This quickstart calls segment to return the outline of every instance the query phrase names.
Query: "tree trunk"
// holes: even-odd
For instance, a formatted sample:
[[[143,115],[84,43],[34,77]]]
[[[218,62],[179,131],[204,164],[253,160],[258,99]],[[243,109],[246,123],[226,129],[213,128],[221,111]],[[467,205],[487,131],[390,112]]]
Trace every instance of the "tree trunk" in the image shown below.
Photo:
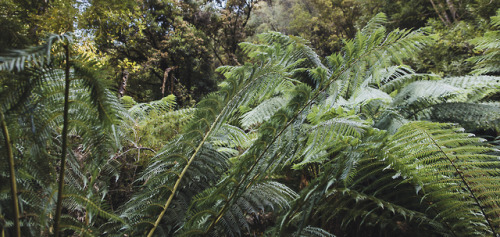
[[[176,67],[175,65],[174,67],[170,67],[166,69],[165,68],[163,79],[163,83],[161,88],[162,92],[162,97],[166,96],[165,95],[166,84],[168,79],[169,73],[171,71],[175,69]],[[173,94],[173,78],[171,81],[171,94]]]
[[[446,2],[450,11],[451,15],[453,19],[453,22],[456,23],[457,21],[457,11],[452,0],[446,0]]]
[[[18,202],[17,190],[15,174],[14,160],[12,148],[9,134],[8,129],[3,112],[0,110],[0,118],[5,144],[7,151],[8,164],[9,168],[10,175],[12,206],[14,210],[14,217],[13,217],[15,232],[17,237],[21,237],[19,218],[20,216]],[[2,231],[3,234],[3,228]]]
[[[62,208],[62,203],[64,187],[64,182],[66,161],[68,138],[67,140],[69,113],[69,98],[70,80],[69,76],[70,71],[69,54],[69,43],[64,46],[66,57],[65,80],[64,108],[63,115],[62,141],[61,150],[62,148],[58,185],[58,193],[56,209],[55,224],[55,236],[58,237],[60,236],[60,223]]]
[[[449,19],[448,15],[447,15],[445,10],[441,9],[443,8],[441,3],[439,3],[439,9],[438,7],[433,0],[430,0],[431,4],[432,4],[433,8],[440,19],[443,23],[445,25],[449,27],[450,25],[451,27],[451,21]]]
[[[129,73],[127,70],[122,70],[122,80],[120,84],[119,91],[118,89],[119,95],[119,97],[123,97],[126,91],[127,81],[128,81]]]

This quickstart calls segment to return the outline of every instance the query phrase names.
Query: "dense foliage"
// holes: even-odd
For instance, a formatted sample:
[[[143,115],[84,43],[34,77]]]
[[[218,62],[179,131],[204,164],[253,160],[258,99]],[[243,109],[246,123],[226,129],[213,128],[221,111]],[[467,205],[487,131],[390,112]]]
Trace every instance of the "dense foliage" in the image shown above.
[[[0,67],[0,231],[3,236],[399,236],[500,236],[500,115],[499,2],[484,0],[377,1],[369,0],[214,0],[192,1],[160,0],[84,1],[62,0],[32,2],[7,0],[0,3]]]

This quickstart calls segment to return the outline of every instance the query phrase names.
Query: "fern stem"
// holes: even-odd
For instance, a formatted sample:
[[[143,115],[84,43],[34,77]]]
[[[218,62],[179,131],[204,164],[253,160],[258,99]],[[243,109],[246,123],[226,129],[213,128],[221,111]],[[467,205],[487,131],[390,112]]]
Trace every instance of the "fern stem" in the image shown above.
[[[205,142],[208,138],[211,133],[215,128],[225,111],[229,106],[227,105],[231,104],[232,100],[237,97],[240,93],[244,92],[250,84],[249,83],[241,89],[226,105],[217,116],[214,121],[209,128],[205,133],[202,140],[197,147],[194,152],[189,159],[186,165],[183,169],[175,183],[170,195],[167,201],[164,206],[162,211],[155,222],[153,227],[148,234],[147,237],[151,237],[158,226],[166,211],[171,203],[181,181],[196,156],[201,149]],[[255,70],[253,70],[249,78],[253,77]]]
[[[174,196],[183,177],[187,171],[194,159],[197,154],[202,147],[204,143],[215,126],[217,124],[214,122],[198,146],[186,165],[183,169],[175,183],[171,193],[167,201],[164,206],[162,211],[155,222],[153,227],[148,234],[147,237],[151,237],[158,226],[165,213],[173,199]],[[216,118],[218,119],[222,114],[218,114],[220,116]]]
[[[9,134],[7,125],[5,119],[5,117],[2,111],[0,111],[0,117],[3,135],[4,136],[5,146],[7,150],[7,154],[10,176],[12,202],[12,206],[14,210],[14,226],[16,235],[14,236],[20,237],[21,235],[19,219],[20,216],[18,203],[17,188],[15,175],[14,158]],[[4,235],[4,231],[2,227],[2,236]]]
[[[58,184],[58,195],[56,207],[55,228],[55,235],[56,237],[60,236],[60,223],[62,208],[62,203],[64,187],[64,182],[66,161],[68,141],[67,137],[68,129],[69,100],[70,80],[70,72],[69,43],[64,45],[66,57],[65,78],[64,106],[63,117],[62,140],[62,144],[61,159]]]
[[[439,149],[441,153],[443,153],[447,160],[448,160],[455,170],[460,177],[462,181],[466,186],[467,189],[480,209],[493,234],[493,236],[499,236],[496,232],[493,226],[488,217],[484,208],[475,194],[467,181],[464,176],[462,172],[448,155],[444,152],[439,144],[429,135],[424,129],[423,131],[432,141]]]

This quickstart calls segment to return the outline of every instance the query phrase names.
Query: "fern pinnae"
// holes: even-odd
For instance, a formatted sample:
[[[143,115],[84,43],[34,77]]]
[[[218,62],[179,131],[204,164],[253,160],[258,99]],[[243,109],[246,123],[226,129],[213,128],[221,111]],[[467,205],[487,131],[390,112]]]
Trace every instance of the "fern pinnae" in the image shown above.
[[[481,203],[475,193],[470,186],[469,182],[466,179],[463,173],[457,166],[447,153],[443,151],[442,147],[436,142],[436,140],[425,131],[423,131],[434,144],[446,158],[451,165],[452,165],[456,173],[459,175],[462,182],[466,187],[469,193],[473,198],[477,206],[478,206],[482,213],[486,221],[494,236],[498,236],[495,229],[492,224],[490,219]]]
[[[448,129],[446,125],[420,122],[406,125],[407,130],[398,132],[395,138],[399,145],[406,144],[411,140],[419,142],[411,144],[412,147],[400,147],[405,151],[409,151],[408,155],[404,155],[400,160],[407,164],[399,165],[394,167],[404,174],[409,175],[411,182],[421,187],[424,197],[423,199],[435,214],[440,217],[445,224],[453,223],[449,230],[453,232],[467,229],[469,234],[480,230],[487,231],[480,226],[490,228],[494,226],[488,219],[491,215],[486,209],[486,204],[482,200],[496,197],[494,192],[489,188],[488,184],[498,182],[498,178],[490,175],[498,165],[498,161],[488,160],[493,157],[483,154],[489,149],[472,145],[471,142],[478,140],[469,138],[457,128]],[[494,213],[498,214],[498,208],[496,204],[489,204],[488,208]],[[456,220],[456,213],[460,213],[470,219]],[[469,144],[470,149],[460,149],[465,144]],[[411,173],[418,168],[419,174]],[[459,164],[468,169],[460,169]],[[395,159],[391,164],[398,164]],[[400,149],[394,147],[388,150]],[[475,165],[483,162],[487,163],[480,165]],[[494,227],[492,234],[496,233]]]
[[[32,47],[24,50],[12,50],[5,55],[0,55],[0,71],[6,70],[9,71],[17,70],[18,71],[22,71],[27,66],[24,64],[28,64],[28,66],[42,67],[51,62],[51,55],[50,51],[54,43],[58,41],[65,41],[72,42],[72,33],[66,33],[61,35],[52,34],[47,38],[45,43],[39,46]]]

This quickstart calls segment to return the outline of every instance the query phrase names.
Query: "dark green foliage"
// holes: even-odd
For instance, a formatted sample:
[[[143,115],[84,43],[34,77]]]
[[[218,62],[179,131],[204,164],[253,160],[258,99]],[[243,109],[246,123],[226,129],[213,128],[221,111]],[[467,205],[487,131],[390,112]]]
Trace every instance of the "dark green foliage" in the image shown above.
[[[192,19],[173,17],[183,9],[195,9],[198,3],[190,2],[150,1],[139,7],[133,1],[119,6],[97,0],[89,11],[123,21],[104,21],[88,18],[88,24],[101,30],[116,27],[113,32],[99,31],[99,48],[118,51],[121,75],[153,75],[159,72],[164,82],[173,82],[173,76],[204,71],[195,58],[207,56],[206,46],[217,52],[229,53],[219,61],[247,58],[244,64],[220,67],[216,72],[225,77],[217,91],[208,94],[193,108],[177,109],[177,104],[188,99],[162,93],[161,100],[138,104],[129,96],[121,96],[121,103],[107,88],[105,69],[96,60],[97,54],[66,56],[57,53],[61,49],[47,44],[2,58],[1,69],[24,69],[19,72],[2,72],[0,92],[2,111],[13,141],[20,208],[25,217],[20,218],[23,236],[49,235],[54,225],[53,212],[56,205],[57,181],[64,181],[62,221],[56,225],[66,235],[89,236],[388,236],[496,236],[500,232],[498,135],[500,121],[498,99],[500,88],[498,76],[442,77],[438,75],[418,73],[404,64],[433,42],[425,30],[385,30],[385,14],[378,14],[343,43],[342,49],[325,58],[318,56],[307,40],[274,32],[263,33],[254,43],[240,43],[242,55],[231,49],[236,38],[219,48],[198,40],[207,36],[196,28],[204,18]],[[0,227],[12,232],[14,210],[6,181],[10,178],[5,164],[0,163]],[[251,9],[252,3],[233,1],[224,14],[242,19]],[[232,29],[243,24],[232,19],[220,29]],[[67,169],[57,161],[67,151]],[[133,19],[141,19],[131,23],[117,16],[119,12]],[[111,42],[114,36],[129,46]],[[65,179],[56,178],[57,171],[64,171]],[[55,37],[69,44],[71,37]],[[201,46],[196,52],[185,44]],[[327,6],[329,2],[317,0],[316,4]],[[143,49],[157,43],[152,52]],[[451,11],[438,13],[456,17]],[[188,43],[186,35],[197,36]],[[11,147],[2,142],[0,150]],[[222,32],[211,34],[213,41]]]
[[[492,129],[500,133],[500,106],[497,104],[483,104],[461,103],[447,103],[445,104],[438,104],[432,107],[432,112],[431,119],[437,121],[446,121],[458,123],[466,129],[472,131]]]
[[[20,189],[20,205],[27,218],[21,218],[23,236],[37,236],[49,233],[53,223],[52,218],[55,204],[57,159],[53,159],[61,153],[61,127],[63,123],[63,104],[66,72],[61,68],[65,59],[56,54],[51,58],[50,52],[53,39],[63,39],[68,43],[71,38],[64,35],[51,37],[46,45],[24,51],[20,50],[3,58],[2,69],[11,69],[13,64],[19,70],[24,68],[25,61],[35,66],[23,72],[2,74],[21,78],[26,84],[18,83],[13,87],[2,91],[2,109],[8,118],[10,130],[15,134],[11,142],[17,149],[15,153],[18,181]],[[108,161],[110,152],[112,154],[116,148],[110,132],[119,120],[117,115],[122,109],[116,98],[104,87],[102,72],[96,71],[96,63],[84,57],[72,57],[70,98],[71,106],[68,112],[69,118],[68,137],[75,146],[68,146],[68,168],[65,181],[69,188],[63,194],[66,213],[80,213],[87,222],[95,215],[107,219],[116,216],[102,207],[100,196],[106,194],[106,187],[110,176],[116,175],[112,161]],[[74,225],[80,221],[71,221],[76,215],[67,215],[60,224],[61,229],[72,229],[76,231],[91,231],[98,222],[85,225]],[[2,166],[2,179],[5,177]],[[3,196],[2,201],[7,199]]]
[[[500,67],[498,66],[500,61],[500,44],[498,43],[498,39],[500,36],[500,30],[492,30],[486,32],[483,37],[479,37],[472,40],[472,43],[476,44],[477,49],[483,51],[483,55],[470,58],[469,61],[473,62],[475,65],[473,73],[478,74],[494,74],[498,75],[500,72]],[[492,28],[497,29],[500,27],[500,10],[497,10],[496,16],[493,16],[490,23]]]

